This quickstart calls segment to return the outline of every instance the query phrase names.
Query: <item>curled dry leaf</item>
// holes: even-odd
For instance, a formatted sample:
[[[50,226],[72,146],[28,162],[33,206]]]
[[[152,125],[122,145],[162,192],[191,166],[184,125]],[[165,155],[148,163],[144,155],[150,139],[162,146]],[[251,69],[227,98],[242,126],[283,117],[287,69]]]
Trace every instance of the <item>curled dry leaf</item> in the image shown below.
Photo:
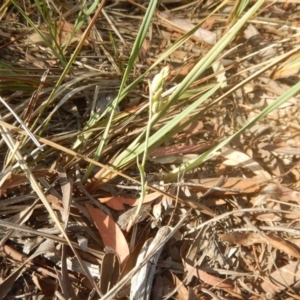
[[[274,234],[266,234],[262,232],[258,233],[252,232],[231,232],[233,233],[218,234],[219,238],[220,238],[224,241],[229,242],[233,244],[239,244],[245,246],[250,246],[254,244],[261,243],[268,243],[274,248],[284,252],[287,254],[300,259],[300,252],[297,246],[289,242]]]

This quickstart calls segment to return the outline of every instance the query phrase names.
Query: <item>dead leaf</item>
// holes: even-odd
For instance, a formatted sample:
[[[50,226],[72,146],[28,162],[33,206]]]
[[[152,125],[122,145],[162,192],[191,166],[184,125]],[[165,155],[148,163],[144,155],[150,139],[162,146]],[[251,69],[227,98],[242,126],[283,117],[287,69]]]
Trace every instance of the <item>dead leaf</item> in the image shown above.
[[[298,76],[299,79],[300,63],[300,55],[299,53],[295,53],[295,54],[289,57],[285,62],[278,66],[278,67],[274,73],[272,75],[272,79],[285,78],[293,76]]]
[[[228,242],[232,244],[239,244],[245,246],[250,246],[256,243],[261,243],[263,242],[261,236],[260,237],[257,233],[251,232],[232,232],[230,233],[218,234],[218,237],[225,242]]]
[[[258,233],[254,232],[231,232],[233,233],[217,234],[223,241],[229,242],[233,244],[239,244],[244,246],[248,246],[259,243],[269,243],[272,247],[276,249],[284,252],[287,254],[300,259],[300,254],[299,250],[297,246],[291,243],[272,233],[266,234],[263,232]]]
[[[159,274],[155,277],[151,294],[151,300],[159,300],[164,298],[163,296],[163,292],[164,278],[160,275],[162,274]]]
[[[267,180],[272,178],[272,177],[269,173],[265,171],[263,167],[254,160],[244,153],[243,152],[228,148],[225,147],[221,154],[226,160],[222,163],[225,165],[230,166],[234,166],[238,167],[238,166],[246,168],[250,170],[254,173],[260,178],[265,179]]]
[[[31,276],[32,280],[35,284],[38,289],[45,295],[49,297],[53,297],[56,289],[56,283],[48,278],[44,277],[42,277],[37,273],[33,273]]]
[[[211,275],[204,271],[198,266],[197,265],[197,260],[196,256],[195,249],[189,249],[189,251],[187,251],[189,246],[187,242],[184,242],[182,245],[180,250],[183,264],[186,272],[185,281],[186,284],[190,282],[193,276],[212,286],[213,286],[232,292],[234,287],[232,283],[229,281],[225,279],[219,278],[215,276]],[[201,235],[198,235],[198,238],[201,239]],[[194,246],[196,247],[192,246],[190,247],[196,248],[197,245]],[[199,245],[198,245],[198,251],[199,249]]]
[[[62,20],[59,20],[57,23],[58,31],[57,40],[59,45],[64,46],[68,43],[68,45],[69,45],[79,40],[81,35],[83,34],[81,30],[80,29],[78,29],[74,36],[74,32],[75,28],[73,24]]]
[[[211,30],[213,27],[213,25],[217,19],[215,16],[210,16],[212,17],[208,17],[201,26],[203,28],[207,30]]]
[[[221,191],[215,190],[214,193],[216,195],[225,194],[225,195],[245,193],[247,194],[251,193],[255,193],[259,191],[263,188],[263,184],[265,184],[265,180],[261,179],[251,178],[227,177],[225,181],[221,187],[229,190],[227,191]],[[208,187],[214,187],[219,182],[219,178],[208,178],[199,180],[194,179],[190,181],[195,185],[189,187],[192,190],[198,192],[204,192],[208,190]],[[232,191],[232,189],[237,189],[237,192]],[[200,186],[196,186],[197,183]]]
[[[23,262],[28,258],[27,256],[21,253],[10,246],[5,244],[2,249],[3,253],[2,255],[7,257],[16,261]]]
[[[129,248],[126,240],[121,230],[112,218],[105,214],[102,210],[94,208],[94,207],[86,203],[86,207],[94,223],[97,228],[105,246],[112,248],[119,255],[121,264],[125,261],[129,254]]]
[[[37,67],[42,69],[46,69],[46,63],[42,60],[38,59],[26,52],[25,55],[25,59],[30,63],[31,63]]]
[[[28,182],[28,180],[25,174],[10,174],[10,175],[5,177],[5,181],[3,182],[2,183],[1,187],[1,191],[7,190],[8,189],[13,188],[20,185],[27,184]],[[36,177],[47,177],[47,175],[50,175],[49,170],[44,169],[40,169],[42,170],[33,171],[33,173],[35,176]]]
[[[300,269],[300,262],[296,261],[277,269],[277,270],[270,274],[269,279],[269,280],[264,279],[264,281],[261,285],[261,288],[267,293],[268,293],[274,297],[276,293],[278,293],[281,291],[290,287],[295,288],[296,286],[298,291],[299,291]]]
[[[103,294],[107,293],[118,281],[120,276],[120,264],[118,256],[114,253],[106,253],[103,258],[102,263],[100,270],[101,275],[100,278],[100,289]]]
[[[142,247],[147,239],[146,236],[142,236],[140,241],[130,253],[130,254],[126,260],[125,264],[121,272],[120,278],[122,278],[126,276],[129,271],[133,269],[136,264],[137,259]]]
[[[147,54],[150,47],[150,41],[147,39],[146,38],[143,42],[142,46],[138,55],[141,62],[145,62],[146,59],[148,55]]]
[[[189,133],[191,135],[195,135],[200,133],[204,126],[202,121],[194,121],[192,122],[182,129],[182,132],[187,133]],[[180,124],[180,125],[184,122],[187,120],[183,120]]]
[[[101,203],[104,203],[113,209],[118,210],[123,210],[125,209],[124,205],[136,206],[139,202],[139,198],[130,198],[119,196],[117,197],[106,197],[98,198],[98,201],[99,199]],[[157,198],[162,195],[158,192],[152,192],[154,193],[147,194],[144,199],[143,203],[148,203],[157,199]]]
[[[33,34],[29,35],[27,39],[26,38],[25,43],[29,45],[34,44],[39,44],[43,46],[47,46],[46,40],[48,43],[52,43],[53,39],[50,33],[49,33],[45,31],[39,31],[42,33],[42,37],[38,32],[34,32]]]
[[[154,239],[152,238],[148,239],[143,246],[137,260],[136,265],[139,266],[147,255],[153,254],[149,259],[145,265],[141,266],[138,272],[131,278],[131,282],[130,299],[143,299],[147,300],[150,299],[150,293],[156,268],[157,263],[164,245],[167,241],[166,237],[171,233],[172,229],[168,226],[162,226],[158,231]]]
[[[169,14],[161,12],[157,14],[163,22],[163,25],[165,25],[174,29],[174,26],[178,31],[186,33],[191,30],[196,26],[190,22],[183,19],[173,18]],[[214,45],[216,42],[216,33],[210,31],[203,28],[198,28],[196,32],[191,36],[196,39],[206,43],[210,45]]]
[[[173,278],[174,278],[175,284],[177,291],[179,299],[189,299],[189,293],[187,288],[186,287],[178,277],[174,274],[172,274]]]
[[[72,196],[72,181],[69,177],[68,179],[66,172],[64,168],[60,166],[58,166],[59,180],[61,186],[62,194],[62,198],[63,210],[62,219],[64,222],[64,226],[66,230],[68,222],[68,221],[70,213],[70,209]]]

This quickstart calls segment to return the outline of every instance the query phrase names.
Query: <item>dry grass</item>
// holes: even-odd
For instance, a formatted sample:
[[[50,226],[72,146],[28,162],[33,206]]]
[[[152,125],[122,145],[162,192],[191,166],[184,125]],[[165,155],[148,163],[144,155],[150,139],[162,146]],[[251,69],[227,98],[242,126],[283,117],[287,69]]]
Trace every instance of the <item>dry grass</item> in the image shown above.
[[[75,2],[6,0],[0,7],[0,70],[1,192],[0,205],[1,247],[0,264],[1,268],[0,299],[31,299],[39,297],[46,299],[207,299],[298,299],[299,289],[299,170],[300,140],[299,107],[299,4],[292,1],[166,1],[105,1]]]

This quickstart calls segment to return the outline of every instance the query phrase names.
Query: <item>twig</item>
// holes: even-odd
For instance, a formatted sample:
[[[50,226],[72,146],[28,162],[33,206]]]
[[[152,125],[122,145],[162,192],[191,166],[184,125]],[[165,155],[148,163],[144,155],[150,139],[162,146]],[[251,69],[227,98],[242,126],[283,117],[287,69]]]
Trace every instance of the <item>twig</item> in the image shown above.
[[[76,179],[75,183],[78,187],[84,194],[93,204],[104,212],[109,216],[112,217],[111,211],[104,205],[95,200],[91,195],[85,188],[82,183],[80,176],[80,168],[78,164],[76,166]]]
[[[159,184],[151,184],[151,186],[156,188],[165,187],[170,187],[168,186],[175,187],[183,187],[185,186],[190,187],[188,186],[195,187],[201,187],[214,191],[221,191],[226,192],[228,191],[237,193],[241,193],[242,191],[242,189],[236,188],[225,188],[218,186],[217,187],[219,180],[216,184],[216,186],[211,186],[200,184],[188,182],[171,183]],[[130,185],[122,185],[118,184],[116,185],[111,184],[107,184],[107,186],[112,186],[124,189],[133,190],[138,190],[138,192],[141,188],[141,186],[134,185],[128,186]]]
[[[43,148],[32,133],[31,132],[19,117],[13,110],[4,100],[1,96],[0,99],[0,100],[3,105],[7,108],[16,119],[22,127],[26,132],[36,146],[42,151],[43,151]]]

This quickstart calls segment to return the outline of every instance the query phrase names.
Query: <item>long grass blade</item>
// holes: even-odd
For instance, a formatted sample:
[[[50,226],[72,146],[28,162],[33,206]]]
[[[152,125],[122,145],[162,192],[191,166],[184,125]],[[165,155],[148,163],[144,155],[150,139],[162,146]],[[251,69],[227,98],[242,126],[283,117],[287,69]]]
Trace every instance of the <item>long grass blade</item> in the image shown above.
[[[218,42],[208,53],[208,54],[199,61],[190,72],[177,87],[171,95],[168,100],[167,104],[157,115],[153,123],[153,124],[163,116],[165,115],[168,108],[177,101],[180,97],[188,88],[214,61],[221,53],[225,48],[233,39],[240,30],[244,25],[253,15],[264,2],[265,1],[261,0],[256,2],[253,6]],[[140,142],[146,132],[143,132],[131,145],[116,158],[113,164],[117,169],[122,169],[135,160],[140,153],[144,146],[142,143],[140,146]],[[154,133],[154,138],[150,136],[149,142],[149,146],[153,145],[154,141],[156,141],[163,136],[158,137],[157,134],[159,133]],[[176,121],[172,120],[167,126],[170,128],[174,128]],[[111,178],[110,174],[105,173],[103,176],[105,178]],[[163,130],[158,132],[163,134]]]
[[[118,95],[116,99],[111,106],[111,113],[101,140],[97,149],[94,156],[94,160],[98,161],[103,151],[105,143],[109,137],[108,135],[110,130],[115,111],[120,100],[121,95],[131,71],[137,58],[137,57],[147,33],[157,4],[157,0],[151,0],[136,38],[132,49],[128,64],[125,70],[120,87]],[[90,164],[84,176],[83,181],[86,181],[90,175],[95,165]]]
[[[186,163],[179,167],[173,170],[165,176],[165,181],[168,182],[173,180],[178,177],[178,173],[183,173],[193,169],[197,167],[205,161],[214,155],[214,153],[226,145],[232,140],[247,129],[253,125],[258,121],[270,113],[288,100],[300,91],[300,83],[298,83],[292,87],[275,101],[269,105],[264,109],[256,116],[252,119],[239,130],[221,142],[210,150],[201,155],[188,163]]]

